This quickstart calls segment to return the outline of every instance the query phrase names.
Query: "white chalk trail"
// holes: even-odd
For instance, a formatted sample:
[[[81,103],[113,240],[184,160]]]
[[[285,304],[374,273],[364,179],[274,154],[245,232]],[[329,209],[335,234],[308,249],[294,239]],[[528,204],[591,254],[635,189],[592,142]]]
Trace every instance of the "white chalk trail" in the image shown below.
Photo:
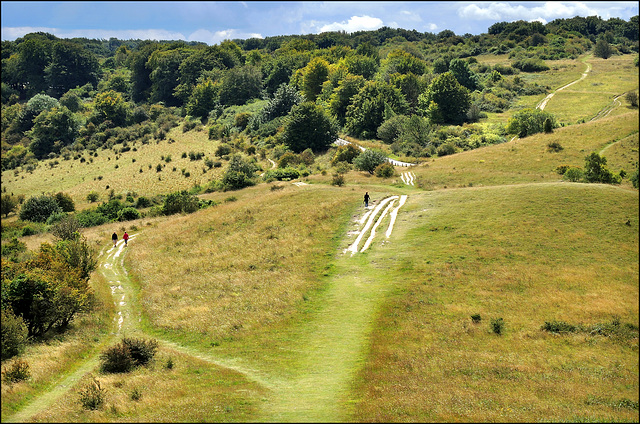
[[[375,236],[377,227],[381,224],[382,221],[390,211],[391,221],[386,232],[386,238],[390,237],[397,215],[399,209],[406,201],[407,195],[398,196],[396,195],[384,199],[372,210],[366,212],[363,217],[358,220],[358,224],[366,223],[354,241],[343,253],[350,252],[352,256],[359,251],[362,252],[369,248]],[[361,249],[359,249],[360,242],[368,233],[368,237]],[[400,199],[398,205],[392,210],[396,199]],[[381,214],[378,213],[383,210]]]

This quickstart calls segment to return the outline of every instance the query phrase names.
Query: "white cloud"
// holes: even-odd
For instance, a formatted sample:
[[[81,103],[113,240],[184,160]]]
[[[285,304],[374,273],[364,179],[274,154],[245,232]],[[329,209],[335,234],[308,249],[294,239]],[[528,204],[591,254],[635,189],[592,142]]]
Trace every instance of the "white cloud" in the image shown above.
[[[242,33],[234,29],[230,29],[212,32],[204,29],[199,29],[191,34],[188,38],[188,41],[197,41],[206,43],[209,45],[217,44],[225,40],[230,39],[264,38],[261,34],[255,33]]]
[[[1,30],[1,36],[2,40],[14,40],[29,33],[36,32],[45,32],[54,35],[59,38],[70,38],[81,37],[91,39],[108,39],[113,37],[122,40],[132,39],[153,40],[187,40],[182,33],[156,29],[126,30],[82,29],[84,30],[64,30],[56,28],[44,27],[3,27]]]
[[[187,37],[180,32],[176,32],[154,29],[130,30],[104,30],[100,29],[84,30],[62,30],[57,28],[43,27],[3,27],[1,31],[1,36],[2,40],[14,40],[29,33],[38,32],[46,32],[60,38],[69,38],[82,37],[90,39],[108,39],[112,37],[122,40],[132,39],[153,40],[178,40],[203,42],[212,45],[217,44],[227,39],[235,39],[264,38],[260,33],[248,33],[240,32],[234,29],[230,29],[212,32],[204,29],[200,29],[193,32]]]
[[[359,31],[364,31],[375,30],[383,26],[383,22],[381,19],[365,15],[363,16],[352,16],[348,21],[336,22],[322,26],[319,32],[338,31],[344,31],[348,33]]]
[[[571,18],[575,16],[588,16],[599,15],[596,9],[594,9],[581,2],[562,2],[550,1],[539,5],[540,3],[523,4],[515,5],[511,3],[505,3],[497,2],[479,5],[477,4],[470,4],[459,9],[458,14],[462,19],[477,20],[509,21],[518,20],[532,21],[537,20],[543,22],[550,20],[561,18]]]

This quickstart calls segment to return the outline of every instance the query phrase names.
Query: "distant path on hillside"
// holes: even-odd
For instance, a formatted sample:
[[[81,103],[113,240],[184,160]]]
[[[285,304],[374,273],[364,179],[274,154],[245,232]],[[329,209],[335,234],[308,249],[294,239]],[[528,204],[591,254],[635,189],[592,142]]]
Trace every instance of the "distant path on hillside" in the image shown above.
[[[387,157],[387,161],[393,165],[395,166],[406,167],[415,166],[418,164],[412,163],[404,162],[392,159]],[[351,144],[355,144],[341,138],[338,138],[333,144],[338,146]],[[366,150],[364,147],[356,145],[362,152]]]
[[[591,64],[584,62],[586,66],[586,69],[580,78],[561,87],[549,94],[542,100],[537,104],[536,109],[544,110],[544,109],[549,101],[557,92],[565,89],[570,86],[579,82],[585,79],[592,68]],[[516,135],[509,141],[512,142],[519,137]]]
[[[580,78],[574,81],[559,88],[545,97],[536,107],[537,109],[544,110],[548,102],[556,93],[569,87],[572,85],[577,83],[585,79],[592,68],[591,64],[585,62],[587,68]]]
[[[2,422],[22,423],[31,421],[39,413],[50,407],[63,396],[73,395],[72,389],[86,374],[97,373],[99,366],[99,357],[101,350],[125,334],[129,337],[140,337],[145,335],[140,327],[142,313],[138,305],[134,288],[124,265],[126,249],[133,248],[133,241],[138,234],[132,234],[129,239],[129,247],[122,240],[100,253],[97,272],[101,273],[109,285],[115,308],[114,320],[112,333],[100,345],[95,353],[77,364],[77,368],[72,372],[64,376],[48,391],[35,398],[17,413],[7,418]],[[181,346],[173,342],[156,338],[162,345],[188,355],[207,361],[214,365],[234,370],[243,374],[248,379],[259,383],[266,387],[272,386],[267,380],[263,379],[258,371],[246,368],[232,360],[221,360],[187,347]]]

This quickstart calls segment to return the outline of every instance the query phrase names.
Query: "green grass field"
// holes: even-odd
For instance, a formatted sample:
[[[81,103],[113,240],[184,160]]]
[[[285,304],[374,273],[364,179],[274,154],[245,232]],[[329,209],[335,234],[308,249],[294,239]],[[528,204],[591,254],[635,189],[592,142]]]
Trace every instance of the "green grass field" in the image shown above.
[[[584,157],[595,150],[607,157],[610,170],[632,172],[638,161],[638,111],[623,104],[599,120],[589,120],[610,103],[612,95],[638,88],[637,68],[629,67],[632,57],[618,62],[585,58],[594,67],[586,79],[555,95],[546,108],[569,124],[552,132],[430,160],[413,168],[396,168],[397,175],[386,180],[355,171],[347,173],[344,187],[331,186],[331,173],[314,172],[300,187],[285,181],[258,185],[235,192],[202,194],[220,204],[189,215],[149,218],[86,229],[87,239],[105,253],[113,230],[137,235],[121,258],[127,272],[110,276],[103,266],[90,281],[100,300],[98,311],[73,325],[68,335],[28,349],[24,356],[34,371],[31,381],[2,386],[2,422],[8,422],[26,407],[38,412],[23,419],[35,422],[638,422],[639,193],[626,178],[621,185],[568,183],[555,170],[560,165],[584,166]],[[202,172],[202,163],[180,158],[182,152],[201,151],[212,157],[218,142],[207,140],[206,131],[182,133],[178,127],[169,135],[177,141],[137,146],[139,150],[121,153],[116,163],[114,153],[102,152],[89,164],[73,160],[41,166],[32,173],[3,173],[3,188],[18,195],[61,190],[72,195],[79,210],[88,206],[84,197],[91,189],[107,194],[106,184],[120,193],[159,194],[206,183],[220,168]],[[92,369],[68,387],[67,393],[46,406],[42,398],[55,390],[62,378],[80,370],[114,337],[112,327],[116,309],[107,281],[118,278],[130,288],[133,334],[162,340],[155,362],[132,373],[111,375]],[[345,252],[364,213],[362,197],[367,190],[375,205],[390,195],[408,195],[389,238],[380,233],[367,251],[352,256]],[[557,62],[554,69],[535,78],[556,89],[580,77],[586,66],[583,60]],[[100,380],[108,395],[104,409],[83,412],[77,394],[92,374]],[[573,331],[556,334],[542,329],[552,321],[574,326]],[[23,238],[32,250],[51,238],[50,234]],[[399,174],[410,170],[417,175],[417,186],[404,185]],[[160,173],[154,167],[169,153],[173,158]],[[522,100],[533,108],[544,96]],[[564,147],[560,152],[548,151],[551,141]],[[316,170],[326,166],[327,158],[318,157]],[[486,61],[502,62],[504,57],[485,57]],[[599,95],[584,96],[593,86]],[[181,174],[182,167],[191,171],[188,179]],[[271,164],[258,160],[265,170]]]

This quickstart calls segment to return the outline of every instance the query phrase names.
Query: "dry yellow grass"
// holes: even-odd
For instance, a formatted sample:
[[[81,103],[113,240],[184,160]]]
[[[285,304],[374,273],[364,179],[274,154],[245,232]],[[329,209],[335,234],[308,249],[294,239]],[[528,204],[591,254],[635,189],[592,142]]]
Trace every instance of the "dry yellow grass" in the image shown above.
[[[344,225],[354,198],[361,195],[346,189],[313,186],[299,187],[289,184],[285,189],[272,191],[265,185],[243,190],[238,200],[200,211],[193,215],[169,220],[160,227],[144,231],[137,239],[135,249],[130,249],[128,259],[133,273],[138,276],[143,305],[152,326],[211,343],[221,342],[223,338],[254,331],[284,318],[302,301],[305,293],[317,285],[319,276],[331,258],[326,255],[337,229]]]
[[[242,376],[235,372],[213,366],[205,361],[167,349],[160,349],[156,354],[156,358],[149,367],[143,367],[126,374],[105,374],[87,375],[74,389],[70,394],[45,411],[31,418],[35,422],[230,422],[251,421],[264,390],[254,383],[246,382]],[[104,405],[97,411],[82,409],[79,392],[90,382],[92,377],[96,377],[104,391]],[[173,368],[167,370],[166,365],[169,358],[173,363]],[[136,400],[134,394],[139,394]]]
[[[374,255],[370,260],[397,286],[396,295],[387,303],[373,332],[370,358],[361,375],[354,417],[356,421],[517,422],[553,421],[632,421],[637,418],[638,380],[638,194],[610,186],[547,184],[449,190],[412,195],[396,234],[403,241]],[[574,324],[610,323],[617,316],[622,323],[635,325],[635,338],[617,338],[578,333],[560,336],[540,331],[545,321],[559,320]],[[503,317],[506,326],[502,337],[492,333],[489,320]],[[470,318],[479,313],[483,320],[475,325]]]

